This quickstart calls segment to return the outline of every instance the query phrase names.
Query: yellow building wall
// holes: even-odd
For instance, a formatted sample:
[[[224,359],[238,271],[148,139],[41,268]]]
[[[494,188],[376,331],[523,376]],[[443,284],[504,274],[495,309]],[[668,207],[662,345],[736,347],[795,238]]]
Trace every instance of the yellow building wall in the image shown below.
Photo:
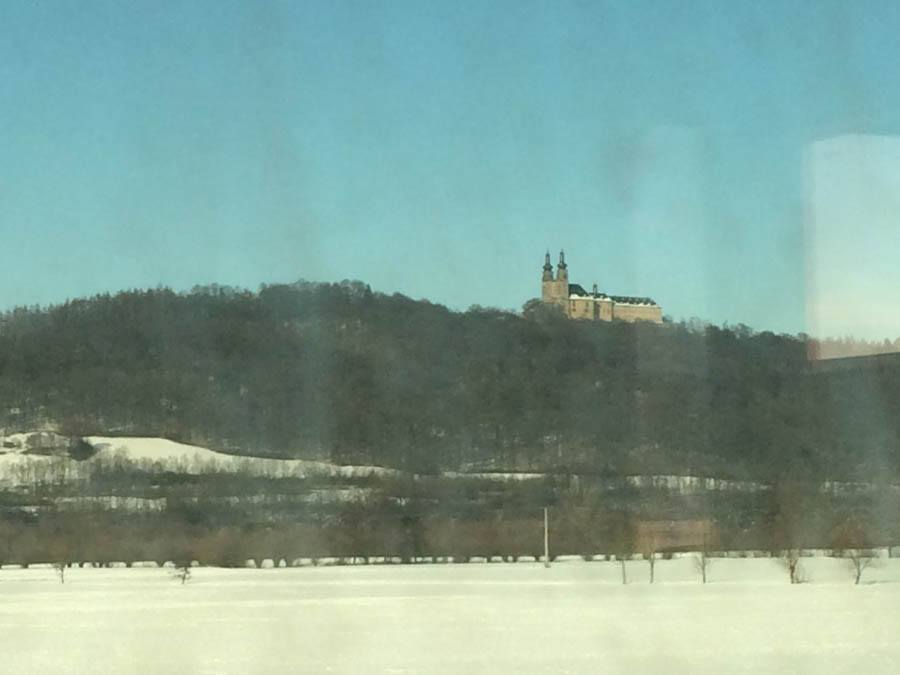
[[[580,299],[570,299],[568,302],[568,309],[567,313],[569,318],[588,319],[593,319],[598,318],[595,314],[596,303],[592,300]]]
[[[555,280],[551,281],[546,281],[542,282],[542,301],[546,303],[551,303],[560,305],[568,315],[568,307],[567,303],[568,295],[568,281],[564,280],[562,281]]]
[[[608,300],[597,302],[599,309],[599,314],[597,318],[604,321],[612,321],[613,317],[613,303]]]
[[[638,321],[649,321],[657,323],[662,323],[662,315],[660,306],[644,305],[620,305],[616,304],[613,308],[613,319],[631,322]]]
[[[619,305],[607,300],[598,300],[583,298],[569,298],[565,304],[566,315],[570,318],[577,319],[610,321],[615,320],[620,320],[629,322],[640,321],[662,322],[661,308],[657,306],[625,305]]]

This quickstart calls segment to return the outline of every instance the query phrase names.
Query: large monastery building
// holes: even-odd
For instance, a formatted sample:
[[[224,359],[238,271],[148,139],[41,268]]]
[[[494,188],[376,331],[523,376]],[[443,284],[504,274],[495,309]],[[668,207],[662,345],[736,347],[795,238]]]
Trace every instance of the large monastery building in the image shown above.
[[[567,268],[563,252],[561,250],[555,276],[548,251],[545,257],[542,279],[542,302],[560,306],[569,318],[609,321],[621,320],[630,322],[639,321],[649,321],[662,324],[662,309],[651,298],[645,297],[619,296],[598,292],[597,285],[593,285],[592,292],[587,292],[581,285],[569,283]]]

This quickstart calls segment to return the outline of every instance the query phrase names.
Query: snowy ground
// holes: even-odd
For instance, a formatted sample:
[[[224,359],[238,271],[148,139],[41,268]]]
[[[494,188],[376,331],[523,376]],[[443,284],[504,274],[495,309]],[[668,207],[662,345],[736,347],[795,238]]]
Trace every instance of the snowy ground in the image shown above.
[[[883,560],[855,587],[841,560],[817,558],[802,561],[810,583],[790,586],[786,572],[771,559],[726,559],[713,561],[708,585],[700,585],[690,559],[657,562],[657,584],[647,585],[647,563],[628,562],[629,585],[622,586],[617,562],[557,564],[548,570],[537,564],[379,566],[245,570],[196,569],[184,587],[165,569],[72,569],[61,586],[52,569],[0,570],[0,650],[3,673],[267,674],[294,673],[529,673],[900,673],[900,559]]]

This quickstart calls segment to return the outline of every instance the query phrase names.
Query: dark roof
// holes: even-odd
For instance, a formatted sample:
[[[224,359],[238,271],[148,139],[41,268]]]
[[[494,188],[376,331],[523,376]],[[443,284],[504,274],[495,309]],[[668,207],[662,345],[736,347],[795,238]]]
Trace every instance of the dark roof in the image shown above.
[[[586,296],[590,295],[585,291],[585,289],[578,284],[572,284],[570,283],[568,287],[568,291],[570,295],[577,295]]]
[[[613,301],[618,303],[637,304],[654,305],[656,304],[651,298],[647,297],[619,296],[609,296]]]
[[[650,297],[620,296],[609,296],[604,293],[589,293],[583,287],[578,284],[572,284],[570,283],[568,287],[569,291],[569,295],[594,298],[609,299],[616,303],[625,304],[648,305],[657,305]]]

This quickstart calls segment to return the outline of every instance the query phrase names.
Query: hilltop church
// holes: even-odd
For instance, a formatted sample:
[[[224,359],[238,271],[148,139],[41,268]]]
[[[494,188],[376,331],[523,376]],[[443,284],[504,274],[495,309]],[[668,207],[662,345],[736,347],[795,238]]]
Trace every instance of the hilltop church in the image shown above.
[[[598,292],[596,283],[589,294],[581,285],[569,283],[567,268],[564,257],[564,252],[560,252],[555,278],[549,252],[546,252],[542,278],[542,302],[559,306],[569,318],[608,321],[620,320],[629,322],[642,321],[662,323],[662,308],[648,297],[614,296]]]

